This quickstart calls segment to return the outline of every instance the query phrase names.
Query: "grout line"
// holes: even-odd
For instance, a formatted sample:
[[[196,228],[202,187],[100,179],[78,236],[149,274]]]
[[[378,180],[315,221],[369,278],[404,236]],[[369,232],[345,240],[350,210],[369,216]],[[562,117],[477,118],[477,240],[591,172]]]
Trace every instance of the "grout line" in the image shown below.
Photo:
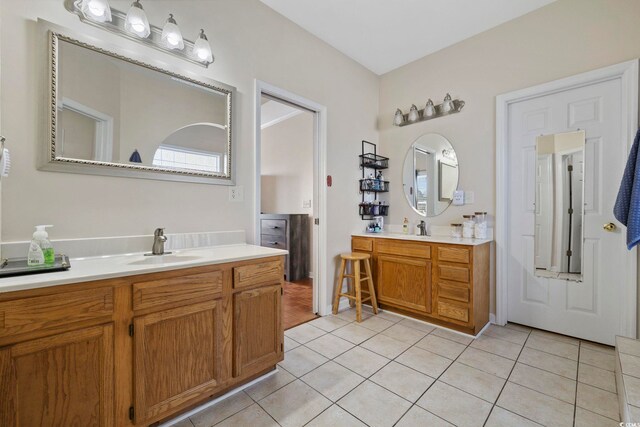
[[[576,387],[574,401],[573,423],[574,427],[575,427],[576,420],[576,416],[578,404],[577,396],[578,394],[578,387],[579,381],[578,381],[580,369],[580,355],[582,347],[582,343],[580,341],[578,349],[578,359],[576,375]]]

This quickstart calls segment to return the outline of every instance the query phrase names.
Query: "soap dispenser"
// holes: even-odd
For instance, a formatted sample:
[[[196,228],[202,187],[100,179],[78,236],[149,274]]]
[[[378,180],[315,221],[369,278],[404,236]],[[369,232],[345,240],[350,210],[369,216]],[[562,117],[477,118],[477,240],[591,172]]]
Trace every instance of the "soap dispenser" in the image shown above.
[[[40,248],[43,256],[45,265],[53,265],[55,262],[55,254],[54,249],[51,243],[48,239],[48,234],[46,231],[46,227],[52,227],[52,225],[39,225],[35,227],[37,232],[34,232],[33,237],[32,243],[36,242]],[[31,247],[30,252],[31,254]]]

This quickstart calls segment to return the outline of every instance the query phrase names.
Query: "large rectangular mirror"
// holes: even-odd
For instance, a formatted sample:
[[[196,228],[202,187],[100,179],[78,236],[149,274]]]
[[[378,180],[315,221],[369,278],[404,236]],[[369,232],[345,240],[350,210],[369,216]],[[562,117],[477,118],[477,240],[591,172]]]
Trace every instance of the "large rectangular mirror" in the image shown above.
[[[233,87],[206,79],[189,77],[156,67],[83,42],[50,30],[50,87],[51,91],[50,136],[46,159],[41,168],[47,170],[219,184],[232,184],[232,136],[231,121]]]
[[[535,269],[536,276],[578,281],[582,281],[582,265],[584,206],[584,161],[585,131],[570,132],[540,136],[536,139],[536,170],[535,233]]]

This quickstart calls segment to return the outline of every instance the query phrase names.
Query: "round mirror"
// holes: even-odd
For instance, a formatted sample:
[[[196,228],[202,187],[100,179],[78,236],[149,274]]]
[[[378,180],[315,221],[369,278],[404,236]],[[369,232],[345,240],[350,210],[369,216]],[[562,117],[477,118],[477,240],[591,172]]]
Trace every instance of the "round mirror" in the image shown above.
[[[457,188],[459,174],[456,154],[450,142],[441,135],[432,133],[423,135],[413,143],[406,154],[403,170],[403,186],[405,195],[410,206],[420,215],[430,217],[439,215],[451,204],[453,193]]]

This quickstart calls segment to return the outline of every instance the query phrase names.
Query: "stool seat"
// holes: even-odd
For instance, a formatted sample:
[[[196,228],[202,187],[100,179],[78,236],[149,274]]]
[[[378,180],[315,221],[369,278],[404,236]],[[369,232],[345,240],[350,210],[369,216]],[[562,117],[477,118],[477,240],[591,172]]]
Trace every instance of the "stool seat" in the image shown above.
[[[341,262],[339,278],[335,291],[333,307],[333,314],[337,314],[338,310],[340,297],[346,297],[352,307],[356,305],[356,318],[357,322],[362,322],[362,302],[371,301],[371,303],[374,314],[378,313],[377,302],[374,289],[370,264],[369,261],[372,255],[365,253],[357,252],[341,253]],[[369,289],[369,297],[363,299],[361,292],[361,282],[366,281]],[[360,262],[364,263],[366,275],[361,276]],[[342,292],[343,282],[347,278],[347,293]],[[346,274],[347,263],[351,265],[352,274]]]

